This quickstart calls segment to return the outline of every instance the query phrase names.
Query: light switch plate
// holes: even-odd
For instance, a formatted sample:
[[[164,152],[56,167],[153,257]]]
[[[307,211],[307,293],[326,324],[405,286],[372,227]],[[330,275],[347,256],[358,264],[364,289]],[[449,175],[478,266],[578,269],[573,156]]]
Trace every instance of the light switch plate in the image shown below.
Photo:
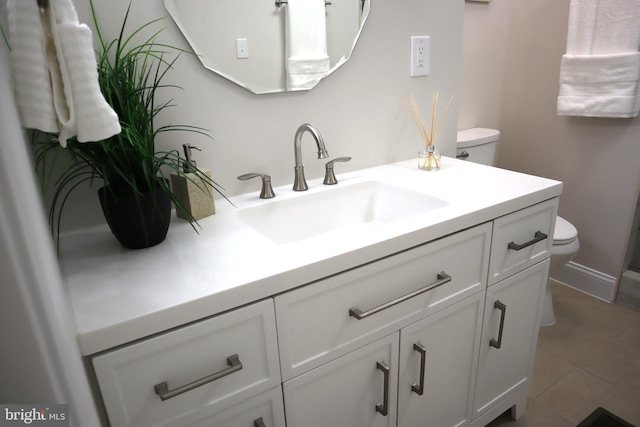
[[[237,59],[245,59],[249,57],[248,39],[244,38],[240,38],[236,39],[236,49]]]

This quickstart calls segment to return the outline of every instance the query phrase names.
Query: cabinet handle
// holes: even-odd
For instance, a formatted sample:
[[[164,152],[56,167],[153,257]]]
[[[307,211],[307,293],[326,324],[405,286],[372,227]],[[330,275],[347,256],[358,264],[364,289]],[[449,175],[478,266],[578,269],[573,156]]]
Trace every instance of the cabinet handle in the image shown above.
[[[419,352],[421,360],[420,363],[420,379],[419,383],[414,383],[411,387],[412,391],[419,395],[423,395],[424,391],[425,374],[426,362],[426,348],[422,345],[418,343],[413,343],[413,350]]]
[[[364,312],[357,307],[352,307],[349,311],[349,316],[354,317],[358,320],[363,319],[379,312],[398,304],[414,297],[451,281],[453,279],[443,271],[437,274],[437,281],[434,282],[422,288],[396,299]]]
[[[388,412],[389,396],[389,381],[390,369],[388,365],[382,361],[378,361],[376,365],[377,369],[382,371],[384,375],[384,383],[383,398],[383,402],[376,405],[376,411],[383,415],[383,416],[387,416]]]
[[[227,363],[229,367],[203,378],[169,391],[167,382],[164,382],[154,385],[155,393],[159,395],[162,401],[169,399],[186,392],[194,389],[208,383],[219,379],[242,369],[243,367],[241,362],[237,354],[235,354],[227,358]]]
[[[262,417],[259,418],[255,420],[254,421],[254,427],[266,427],[266,424],[264,422]]]
[[[504,322],[506,315],[506,305],[502,303],[499,300],[494,303],[494,309],[499,309],[501,312],[500,324],[499,329],[498,340],[492,339],[490,341],[490,346],[500,349],[503,335],[504,326]]]
[[[519,251],[525,248],[543,240],[547,239],[547,234],[546,234],[541,231],[536,231],[533,239],[525,243],[521,244],[517,244],[514,242],[510,242],[508,245],[508,249],[513,249],[511,250]]]

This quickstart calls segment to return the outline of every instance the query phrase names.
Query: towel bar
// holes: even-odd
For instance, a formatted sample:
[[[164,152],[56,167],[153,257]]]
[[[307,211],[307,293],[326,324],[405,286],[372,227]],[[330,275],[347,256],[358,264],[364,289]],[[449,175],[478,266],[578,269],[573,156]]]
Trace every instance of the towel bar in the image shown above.
[[[278,7],[282,6],[283,4],[287,4],[288,2],[288,0],[275,0],[275,5]],[[333,3],[329,0],[325,0],[325,6],[330,5]],[[40,1],[42,0],[37,0]]]

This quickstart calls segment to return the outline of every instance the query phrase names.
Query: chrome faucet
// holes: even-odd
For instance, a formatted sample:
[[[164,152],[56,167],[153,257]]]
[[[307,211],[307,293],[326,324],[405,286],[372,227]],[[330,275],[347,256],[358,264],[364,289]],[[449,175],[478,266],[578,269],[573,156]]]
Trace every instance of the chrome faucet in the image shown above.
[[[305,123],[297,129],[294,140],[294,149],[295,165],[294,170],[295,174],[293,190],[296,191],[306,191],[308,188],[304,174],[304,168],[302,164],[301,142],[304,132],[307,131],[312,135],[315,140],[318,150],[318,159],[323,159],[328,157],[328,153],[325,147],[323,139],[318,130],[313,126],[307,123]]]

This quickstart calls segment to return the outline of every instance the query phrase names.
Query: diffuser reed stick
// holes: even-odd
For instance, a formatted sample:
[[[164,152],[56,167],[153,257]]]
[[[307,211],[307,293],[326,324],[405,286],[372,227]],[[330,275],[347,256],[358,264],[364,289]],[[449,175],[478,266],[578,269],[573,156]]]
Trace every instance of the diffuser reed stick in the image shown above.
[[[412,117],[418,128],[425,142],[425,150],[427,154],[423,161],[421,168],[426,170],[439,169],[440,165],[440,161],[439,157],[435,155],[435,143],[453,99],[452,95],[437,126],[438,92],[435,92],[432,97],[432,107],[430,121],[430,125],[427,129],[423,116],[412,94],[410,97],[410,101],[412,109],[410,110]]]

